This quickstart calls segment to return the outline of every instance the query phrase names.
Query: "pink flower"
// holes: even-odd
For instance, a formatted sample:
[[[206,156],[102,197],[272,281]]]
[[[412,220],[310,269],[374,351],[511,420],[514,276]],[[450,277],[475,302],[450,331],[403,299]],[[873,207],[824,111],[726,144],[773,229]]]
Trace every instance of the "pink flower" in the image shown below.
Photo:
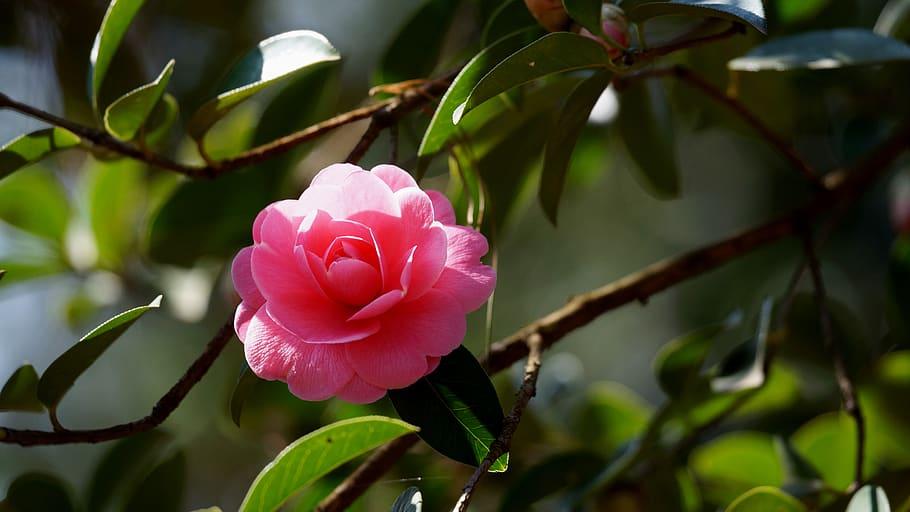
[[[275,202],[260,212],[253,225],[254,244],[239,251],[232,268],[233,283],[242,300],[235,314],[235,327],[251,369],[262,379],[287,381],[290,391],[303,400],[322,400],[335,396],[354,403],[370,403],[384,396],[387,390],[406,387],[434,370],[441,358],[459,346],[466,332],[466,314],[479,308],[489,297],[495,285],[495,271],[479,260],[489,249],[484,235],[456,224],[452,205],[439,191],[422,191],[408,173],[393,165],[381,165],[367,171],[351,164],[335,164],[322,170],[299,199]]]
[[[602,27],[603,33],[617,43],[623,48],[628,48],[630,40],[628,23],[623,10],[617,6],[610,4],[604,3],[602,7]],[[611,45],[599,36],[595,35],[583,27],[579,33],[598,42],[606,48],[611,59],[615,59],[622,55],[622,50]]]

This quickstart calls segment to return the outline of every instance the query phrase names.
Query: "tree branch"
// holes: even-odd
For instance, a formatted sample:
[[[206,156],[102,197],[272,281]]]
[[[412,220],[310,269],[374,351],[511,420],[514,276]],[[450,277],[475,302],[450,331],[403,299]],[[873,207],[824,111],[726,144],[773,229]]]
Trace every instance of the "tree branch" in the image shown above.
[[[856,425],[856,456],[854,478],[847,492],[852,493],[861,487],[864,479],[863,472],[865,445],[865,420],[860,406],[855,387],[849,375],[841,348],[835,339],[832,320],[827,300],[827,294],[818,257],[814,247],[811,233],[807,228],[802,234],[803,246],[815,290],[815,294],[821,330],[826,349],[832,357],[836,381],[841,394],[844,407],[848,414],[853,417]]]
[[[797,170],[811,183],[821,190],[822,184],[818,172],[782,137],[769,127],[756,115],[738,100],[730,96],[691,70],[681,65],[677,65],[667,68],[657,69],[640,72],[617,80],[620,86],[636,80],[660,77],[670,77],[678,79],[700,90],[711,99],[726,107],[750,126],[766,141],[772,146]]]
[[[733,23],[730,27],[725,30],[718,33],[702,37],[690,39],[685,39],[662,46],[648,49],[633,50],[626,53],[624,57],[626,64],[631,65],[644,61],[648,61],[680,51],[697,47],[723,40],[736,35],[745,33],[745,26],[739,23]]]
[[[536,384],[541,364],[541,340],[539,335],[534,335],[529,338],[527,342],[529,353],[525,367],[523,381],[516,395],[516,400],[510,413],[504,420],[501,434],[491,445],[487,455],[476,469],[463,489],[462,494],[454,508],[454,512],[466,512],[478,483],[498,458],[509,451],[512,438],[520,423],[523,413],[530,401],[536,395]]]
[[[492,374],[502,371],[529,354],[528,340],[539,335],[541,350],[545,350],[570,333],[612,310],[636,301],[644,303],[648,298],[677,284],[702,275],[744,255],[782,239],[798,234],[801,226],[834,209],[848,205],[861,196],[910,145],[910,121],[896,129],[894,134],[870,155],[849,170],[831,173],[823,179],[824,190],[803,206],[781,217],[734,236],[680,256],[659,262],[608,285],[571,299],[568,304],[523,328],[514,334],[494,344],[488,355],[481,363]],[[332,512],[344,510],[397,461],[397,457],[387,457],[376,463],[367,460],[354,473],[357,477],[356,488],[362,492],[333,493],[321,503],[317,511]],[[352,485],[350,476],[335,490]]]
[[[98,429],[45,431],[18,429],[0,427],[0,443],[18,444],[22,446],[67,444],[76,443],[96,443],[118,439],[150,430],[163,423],[180,404],[190,391],[203,377],[234,335],[233,322],[228,320],[218,331],[206,346],[202,354],[195,360],[184,374],[158,401],[147,416],[131,422]]]

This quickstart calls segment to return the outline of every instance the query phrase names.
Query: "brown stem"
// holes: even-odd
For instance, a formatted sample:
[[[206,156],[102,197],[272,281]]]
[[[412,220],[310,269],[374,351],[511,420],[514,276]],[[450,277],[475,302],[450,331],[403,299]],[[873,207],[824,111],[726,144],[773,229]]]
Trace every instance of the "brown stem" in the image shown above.
[[[849,375],[840,345],[836,342],[831,314],[828,306],[826,289],[822,274],[820,262],[814,247],[811,233],[807,229],[802,234],[803,246],[814,287],[820,325],[825,346],[833,361],[835,376],[845,409],[849,415],[853,417],[856,425],[856,456],[854,478],[847,492],[851,493],[860,488],[863,482],[863,472],[865,445],[865,423],[855,387]]]
[[[769,127],[755,114],[736,98],[730,96],[691,70],[680,65],[640,72],[618,80],[620,86],[636,80],[659,77],[670,77],[678,79],[700,90],[711,99],[726,107],[750,126],[766,141],[772,146],[797,170],[811,183],[821,189],[822,184],[817,171],[781,136]]]
[[[541,364],[541,340],[539,335],[529,337],[527,344],[529,353],[525,367],[523,381],[517,393],[515,403],[510,413],[504,420],[501,434],[491,445],[487,455],[476,469],[468,481],[454,509],[457,512],[464,512],[468,507],[479,482],[497,459],[509,450],[512,438],[520,423],[523,413],[530,401],[536,395],[536,384]]]
[[[24,430],[0,427],[0,443],[18,444],[23,446],[69,444],[74,443],[96,443],[118,439],[150,430],[163,423],[180,404],[189,392],[207,372],[233,336],[234,332],[232,321],[228,321],[219,330],[206,346],[203,352],[191,365],[185,373],[156,403],[149,414],[141,419],[130,422],[99,429],[50,431]]]
[[[643,61],[648,61],[680,51],[713,43],[745,32],[745,27],[739,23],[734,23],[727,29],[721,32],[702,37],[691,39],[686,39],[663,46],[647,49],[636,50],[628,52],[625,56],[626,63],[631,65]]]

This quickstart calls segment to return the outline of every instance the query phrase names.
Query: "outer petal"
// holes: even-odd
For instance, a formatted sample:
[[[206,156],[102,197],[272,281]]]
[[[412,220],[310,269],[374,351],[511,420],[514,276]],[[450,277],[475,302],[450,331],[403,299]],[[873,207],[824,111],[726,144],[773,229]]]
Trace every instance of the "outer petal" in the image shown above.
[[[455,225],[457,221],[453,207],[447,196],[440,192],[435,190],[426,190],[425,192],[431,200],[434,208],[435,219],[445,225]]]
[[[286,226],[293,226],[292,231],[296,230],[306,213],[300,202],[293,200],[282,200],[269,205],[260,212],[254,221],[253,228],[253,238],[256,243],[262,242],[264,236],[269,236],[263,233],[263,229],[266,224],[267,217],[273,217],[272,221],[268,224],[274,224],[278,218],[283,218]],[[282,234],[282,239],[286,236]]]
[[[340,186],[349,175],[355,172],[364,171],[360,166],[348,163],[331,164],[317,173],[311,181],[310,187],[329,185]]]
[[[418,185],[412,176],[406,171],[394,165],[386,164],[382,164],[372,168],[370,172],[381,179],[390,187],[393,192],[397,192],[400,189],[408,187],[418,187]]]
[[[372,385],[368,383],[355,374],[348,383],[336,393],[338,397],[349,402],[360,404],[372,403],[386,395],[386,390]]]
[[[241,302],[236,309],[234,320],[234,327],[240,341],[244,344],[246,337],[249,323],[260,307],[252,307],[245,302]]]
[[[485,237],[481,234],[471,229],[459,226],[445,226],[448,242],[446,267],[434,285],[434,289],[445,291],[457,300],[461,305],[465,313],[478,309],[489,297],[495,287],[496,275],[493,268],[481,263],[480,258],[489,250]]]
[[[400,215],[400,209],[389,186],[378,177],[368,172],[364,171],[352,173],[346,177],[341,187],[341,201],[343,213],[341,217],[350,218],[361,212],[367,212],[380,213],[396,217]]]
[[[348,361],[354,369],[356,373],[368,383],[386,389],[403,388],[409,386],[426,374],[427,368],[426,357],[414,352],[410,348],[397,343],[392,336],[374,336],[364,340],[344,345]]]
[[[292,368],[298,355],[297,346],[300,340],[273,322],[266,313],[265,308],[261,308],[251,317],[246,330],[246,337],[244,341],[244,350],[247,362],[254,373],[261,378],[268,380],[285,380],[289,372]]]
[[[426,231],[424,235],[416,244],[416,251],[413,256],[412,273],[406,299],[407,301],[418,300],[430,289],[434,286],[446,267],[447,251],[447,240],[446,233],[440,224],[435,224]]]
[[[231,271],[233,284],[235,289],[245,303],[252,308],[257,308],[263,304],[265,300],[262,296],[252,276],[251,263],[251,256],[254,248],[251,245],[240,250],[233,260]]]

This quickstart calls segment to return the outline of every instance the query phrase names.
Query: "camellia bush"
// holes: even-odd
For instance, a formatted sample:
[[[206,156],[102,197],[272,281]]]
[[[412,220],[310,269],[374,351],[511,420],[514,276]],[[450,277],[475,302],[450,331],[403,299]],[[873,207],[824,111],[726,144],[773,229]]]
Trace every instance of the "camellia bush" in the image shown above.
[[[0,511],[347,510],[532,510],[797,512],[910,510],[910,172],[910,0],[427,0],[407,2],[155,2],[112,0],[106,8],[87,2],[13,2],[0,8],[6,47],[44,40],[24,61],[51,67],[63,100],[49,107],[28,101],[39,82],[11,91],[15,70],[0,81],[3,126],[36,126],[0,147],[0,293],[7,298],[52,284],[58,307],[1,316],[6,344],[23,337],[38,364],[14,362],[0,393]],[[639,310],[631,328],[611,332],[604,327],[616,310]],[[53,322],[79,334],[72,343],[35,336]],[[309,22],[256,39],[263,26],[284,26],[302,9]],[[584,347],[567,340],[592,332]]]

